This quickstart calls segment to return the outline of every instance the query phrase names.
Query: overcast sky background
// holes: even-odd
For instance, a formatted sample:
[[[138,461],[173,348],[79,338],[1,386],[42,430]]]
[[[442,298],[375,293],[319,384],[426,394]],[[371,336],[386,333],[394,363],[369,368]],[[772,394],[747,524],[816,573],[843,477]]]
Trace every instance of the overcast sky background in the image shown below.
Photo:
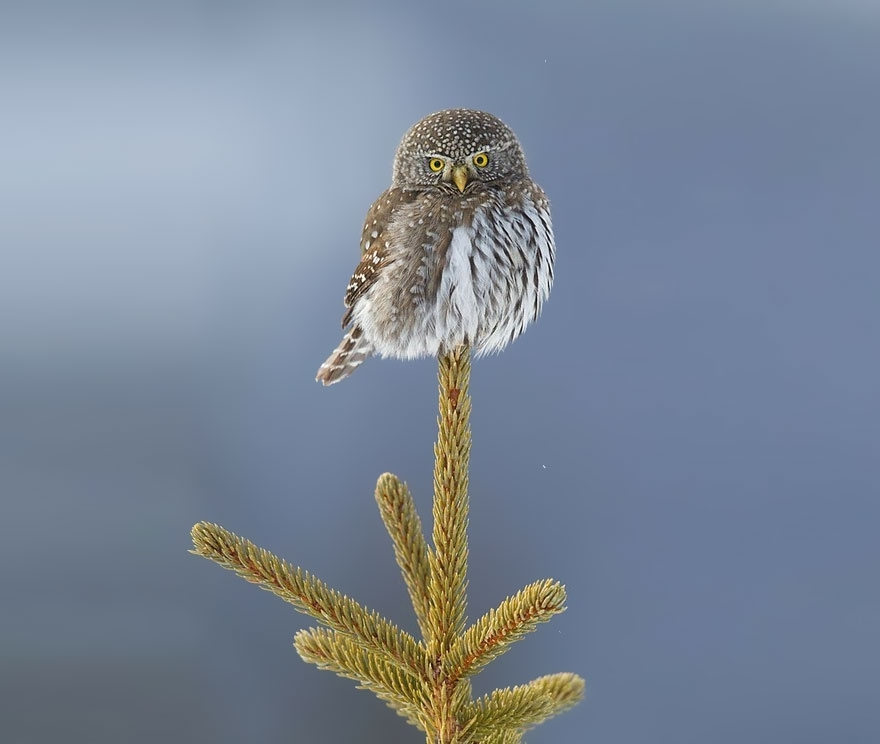
[[[478,693],[556,671],[576,671],[588,680],[586,702],[528,734],[529,742],[875,742],[880,740],[880,331],[880,4],[868,0],[483,2],[345,4],[181,2],[4,3],[0,8],[0,546],[0,739],[17,743],[421,741],[421,735],[354,684],[302,663],[290,645],[296,630],[313,624],[278,599],[187,553],[192,523],[213,520],[276,552],[415,631],[415,623],[371,494],[378,474],[390,470],[408,481],[428,522],[436,399],[434,362],[370,361],[345,383],[323,390],[312,377],[339,338],[342,302],[367,207],[389,182],[393,154],[402,133],[424,114],[455,105],[495,112],[520,135],[534,176],[551,197],[558,246],[557,281],[542,319],[506,352],[474,365],[470,594],[472,619],[530,581],[550,576],[567,584],[570,609],[519,644],[475,681]]]

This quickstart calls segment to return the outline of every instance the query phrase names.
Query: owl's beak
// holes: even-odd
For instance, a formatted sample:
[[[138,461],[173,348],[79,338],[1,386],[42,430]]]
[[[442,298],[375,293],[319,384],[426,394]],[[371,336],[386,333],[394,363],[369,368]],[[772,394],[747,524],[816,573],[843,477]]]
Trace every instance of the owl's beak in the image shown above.
[[[468,181],[468,168],[464,165],[454,166],[452,173],[452,179],[459,191],[463,192]]]

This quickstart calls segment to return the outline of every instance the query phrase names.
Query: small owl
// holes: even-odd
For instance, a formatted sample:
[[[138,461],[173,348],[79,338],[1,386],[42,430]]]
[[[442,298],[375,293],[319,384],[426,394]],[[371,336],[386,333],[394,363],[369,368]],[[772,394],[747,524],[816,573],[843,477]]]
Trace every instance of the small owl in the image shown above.
[[[395,155],[392,184],[370,207],[362,232],[360,261],[346,289],[342,326],[348,330],[339,346],[319,368],[316,379],[328,386],[348,376],[371,354],[404,359],[441,355],[465,343],[479,355],[500,351],[536,319],[552,288],[555,247],[548,201],[543,191],[530,177],[522,149],[513,131],[492,114],[470,109],[450,109],[430,115],[415,124],[404,136]]]

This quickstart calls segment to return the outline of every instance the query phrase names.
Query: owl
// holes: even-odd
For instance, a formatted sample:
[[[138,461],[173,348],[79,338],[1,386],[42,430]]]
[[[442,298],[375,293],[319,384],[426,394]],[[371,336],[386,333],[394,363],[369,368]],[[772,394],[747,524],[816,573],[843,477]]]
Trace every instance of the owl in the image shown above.
[[[471,109],[449,109],[426,116],[405,134],[395,155],[391,186],[370,207],[362,231],[360,260],[346,289],[342,327],[347,330],[341,343],[320,367],[316,379],[328,386],[348,376],[370,355],[406,359],[442,355],[465,343],[479,355],[500,351],[537,318],[552,286],[555,249],[549,204],[543,190],[530,178],[523,151],[513,131],[494,115]]]

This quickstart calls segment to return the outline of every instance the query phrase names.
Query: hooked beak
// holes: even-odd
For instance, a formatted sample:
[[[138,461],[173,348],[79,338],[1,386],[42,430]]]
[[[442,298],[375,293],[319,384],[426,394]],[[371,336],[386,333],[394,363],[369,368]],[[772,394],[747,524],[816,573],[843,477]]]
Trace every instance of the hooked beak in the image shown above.
[[[460,165],[454,167],[452,171],[452,179],[459,191],[463,192],[468,181],[468,169],[466,165]]]

